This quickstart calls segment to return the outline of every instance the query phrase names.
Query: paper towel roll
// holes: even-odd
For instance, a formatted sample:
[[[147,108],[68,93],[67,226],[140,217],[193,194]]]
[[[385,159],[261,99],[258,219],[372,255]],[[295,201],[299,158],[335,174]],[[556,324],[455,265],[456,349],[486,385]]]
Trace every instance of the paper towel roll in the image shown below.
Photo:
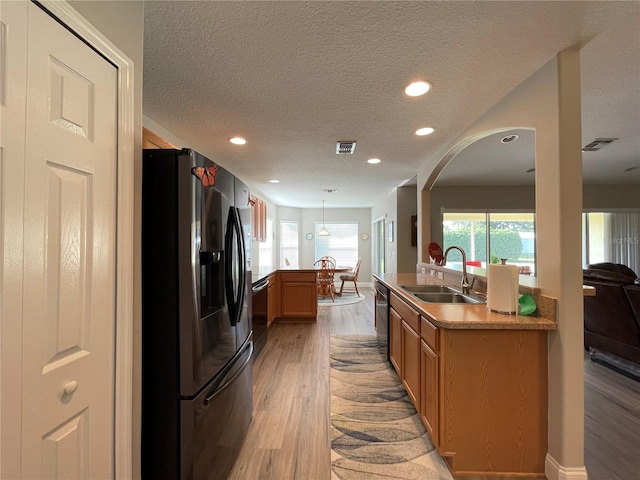
[[[515,265],[507,265],[504,258],[502,264],[492,264],[488,265],[487,276],[487,306],[488,310],[499,313],[513,315],[518,313],[519,279],[519,268]]]

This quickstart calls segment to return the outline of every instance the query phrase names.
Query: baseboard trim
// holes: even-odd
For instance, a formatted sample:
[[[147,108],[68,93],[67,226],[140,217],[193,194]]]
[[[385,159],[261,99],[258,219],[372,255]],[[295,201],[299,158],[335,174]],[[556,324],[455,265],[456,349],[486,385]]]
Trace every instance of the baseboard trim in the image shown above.
[[[587,471],[585,467],[564,467],[557,462],[548,452],[545,459],[545,475],[548,480],[588,480]]]
[[[620,357],[614,354],[602,351],[592,348],[589,351],[591,360],[637,381],[640,381],[640,365]]]

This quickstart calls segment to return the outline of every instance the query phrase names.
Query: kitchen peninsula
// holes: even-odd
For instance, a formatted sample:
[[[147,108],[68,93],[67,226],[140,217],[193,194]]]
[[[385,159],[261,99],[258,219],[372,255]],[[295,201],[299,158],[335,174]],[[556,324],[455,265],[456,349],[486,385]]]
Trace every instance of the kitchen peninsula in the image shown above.
[[[317,270],[312,269],[282,269],[253,275],[253,281],[254,285],[262,279],[269,278],[268,297],[268,319],[267,324],[271,325],[274,321],[285,322],[315,322],[317,317]]]
[[[555,319],[530,316],[504,315],[487,311],[486,304],[446,304],[426,303],[400,287],[404,285],[444,284],[444,282],[428,274],[374,274],[375,280],[389,287],[389,349],[390,359],[441,455],[454,474],[515,476],[534,475],[544,477],[544,465],[547,448],[547,331],[556,329]],[[554,299],[548,299],[552,304],[550,311],[555,307]]]

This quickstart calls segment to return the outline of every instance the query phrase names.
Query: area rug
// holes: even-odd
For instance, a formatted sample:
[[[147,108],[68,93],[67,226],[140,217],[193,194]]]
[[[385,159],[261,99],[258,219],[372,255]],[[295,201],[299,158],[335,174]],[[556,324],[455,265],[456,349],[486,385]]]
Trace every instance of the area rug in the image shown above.
[[[332,454],[332,480],[395,479],[454,480],[434,446],[431,439],[392,366],[387,360],[374,335],[332,335],[330,344],[331,370],[331,432]]]
[[[364,300],[365,296],[361,294],[357,296],[353,293],[349,293],[342,296],[335,296],[333,302],[330,296],[328,296],[323,299],[322,297],[318,297],[318,306],[338,306],[354,304]]]

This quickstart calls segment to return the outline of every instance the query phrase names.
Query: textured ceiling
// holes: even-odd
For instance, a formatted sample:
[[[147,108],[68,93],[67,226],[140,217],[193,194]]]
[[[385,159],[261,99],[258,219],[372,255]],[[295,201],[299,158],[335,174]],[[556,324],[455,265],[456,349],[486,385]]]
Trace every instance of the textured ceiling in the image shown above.
[[[560,51],[575,44],[586,44],[580,57],[583,74],[583,145],[600,136],[621,138],[599,152],[583,154],[585,183],[640,183],[640,168],[624,174],[623,170],[640,164],[640,2],[488,2],[446,1],[376,2],[314,1],[292,2],[149,1],[145,3],[144,115],[239,176],[278,205],[316,207],[325,199],[327,207],[369,207],[397,186],[411,179],[428,157],[445,154],[455,137]],[[437,179],[441,184],[530,184],[534,177],[524,171],[534,165],[533,139],[523,131],[520,139],[506,148],[495,138],[474,144],[453,160]],[[403,87],[414,79],[426,79],[434,86],[427,95],[415,99],[404,96]],[[341,140],[357,140],[355,155],[335,155],[335,143]],[[428,137],[416,137],[415,129],[431,125],[437,131]],[[247,137],[247,145],[237,147],[226,141],[236,135]],[[383,163],[372,166],[365,161],[375,156]],[[338,189],[329,195],[322,189]],[[275,177],[280,184],[268,183]]]

